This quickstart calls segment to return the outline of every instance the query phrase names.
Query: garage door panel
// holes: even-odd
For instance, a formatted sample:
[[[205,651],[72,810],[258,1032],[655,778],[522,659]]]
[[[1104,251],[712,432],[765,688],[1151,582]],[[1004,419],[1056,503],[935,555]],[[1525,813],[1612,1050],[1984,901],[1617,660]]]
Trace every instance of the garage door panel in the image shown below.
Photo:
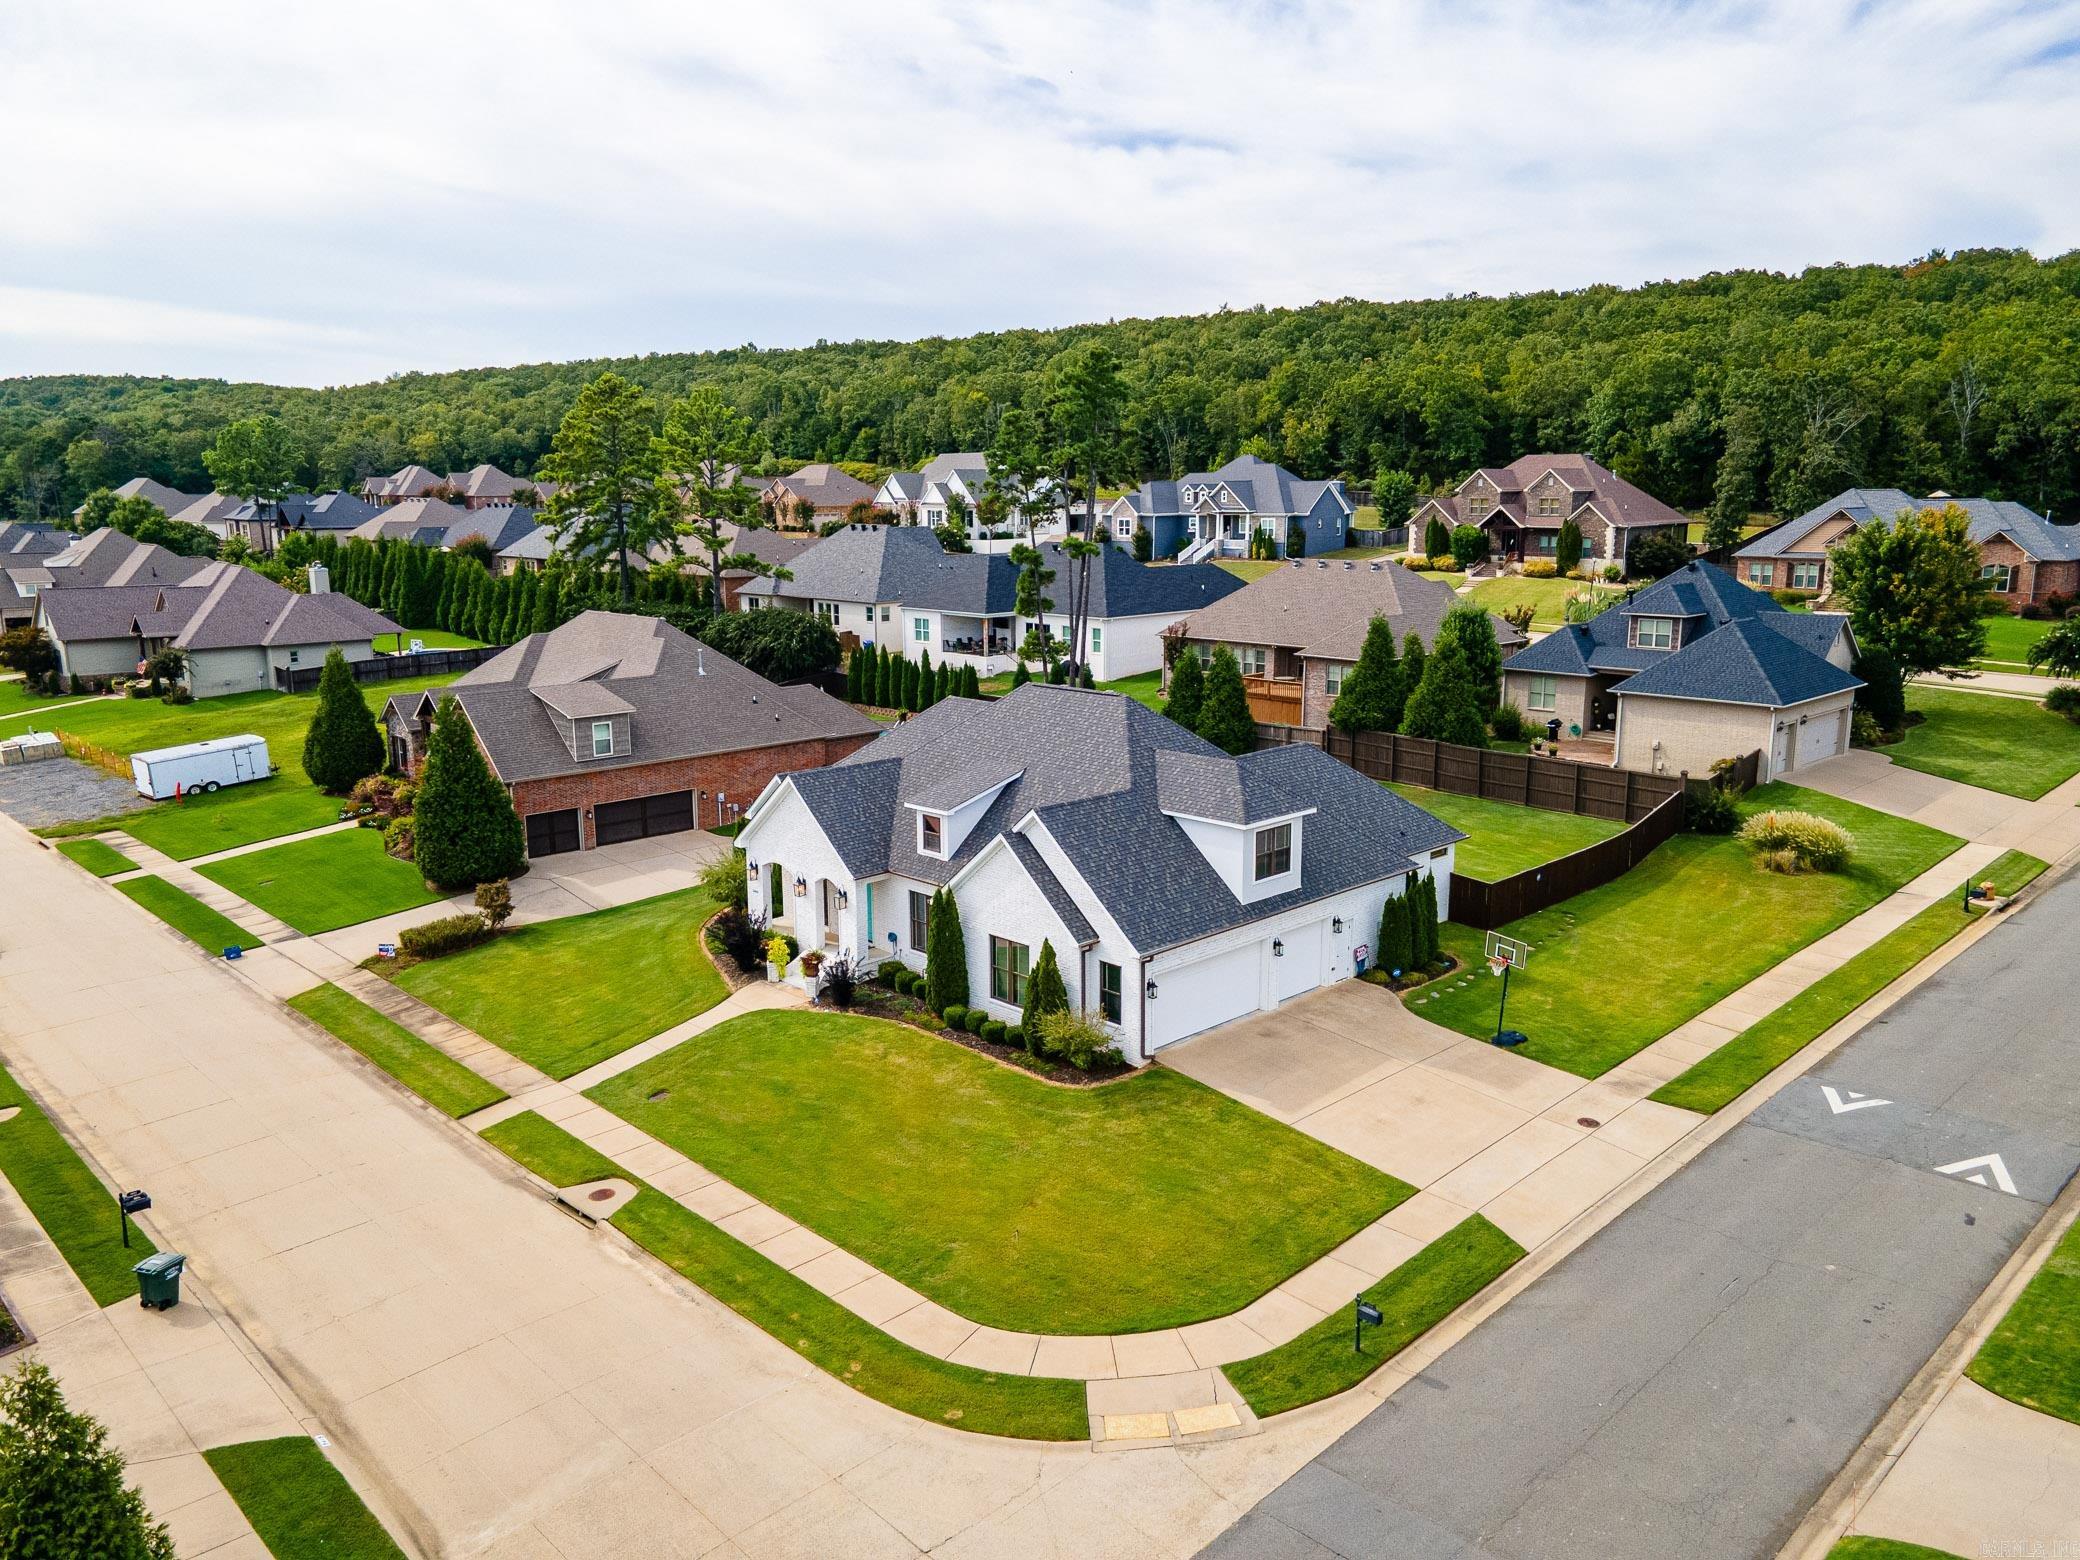
[[[529,814],[526,818],[526,850],[530,858],[579,850],[581,842],[579,816],[574,808],[559,811]]]
[[[667,833],[688,831],[694,827],[693,796],[690,791],[677,791],[599,805],[594,810],[595,831],[598,844],[605,845]]]
[[[1151,1050],[1255,1011],[1259,1008],[1261,945],[1254,944],[1172,969],[1157,976],[1158,996],[1148,1006],[1149,1044]]]
[[[1842,737],[1845,716],[1841,711],[1810,717],[1800,728],[1799,738],[1798,767],[1802,768],[1834,756],[1845,749]]]
[[[1283,945],[1282,952],[1272,960],[1274,999],[1281,1002],[1317,987],[1321,982],[1324,928],[1321,922],[1283,934],[1280,940]]]

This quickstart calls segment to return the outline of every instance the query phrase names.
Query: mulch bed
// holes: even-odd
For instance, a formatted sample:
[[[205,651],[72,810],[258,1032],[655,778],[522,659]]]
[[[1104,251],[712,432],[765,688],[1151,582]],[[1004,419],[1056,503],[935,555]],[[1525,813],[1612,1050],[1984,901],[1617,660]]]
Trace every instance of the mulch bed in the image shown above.
[[[1382,968],[1368,969],[1358,978],[1366,983],[1384,987],[1398,993],[1411,991],[1443,979],[1460,971],[1460,962],[1450,954],[1441,955],[1439,963],[1425,970],[1406,973],[1398,980],[1391,979]]]

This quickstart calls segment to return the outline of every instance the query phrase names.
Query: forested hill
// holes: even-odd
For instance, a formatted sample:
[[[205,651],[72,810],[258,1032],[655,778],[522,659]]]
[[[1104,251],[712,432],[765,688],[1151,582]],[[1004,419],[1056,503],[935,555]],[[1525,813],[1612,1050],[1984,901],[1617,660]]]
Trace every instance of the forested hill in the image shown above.
[[[1248,449],[1312,476],[1410,471],[1425,488],[1530,450],[1585,450],[1679,507],[1793,511],[1850,483],[2011,496],[2072,519],[2080,487],[2080,253],[2040,262],[2024,252],[1976,251],[1894,267],[1815,268],[1797,276],[1738,272],[1645,287],[1387,304],[1358,301],[902,343],[861,342],[794,350],[735,350],[396,377],[380,383],[313,391],[216,381],[54,376],[0,381],[0,516],[67,513],[90,488],[145,474],[192,492],[209,488],[199,456],[225,421],[261,410],[279,415],[296,432],[310,485],[338,485],[415,460],[443,472],[486,461],[529,473],[581,383],[610,367],[666,395],[709,380],[758,421],[776,456],[910,466],[938,451],[984,447],[1005,405],[1045,408],[1051,364],[1068,348],[1101,337],[1123,358],[1132,395],[1119,480],[1197,470]]]

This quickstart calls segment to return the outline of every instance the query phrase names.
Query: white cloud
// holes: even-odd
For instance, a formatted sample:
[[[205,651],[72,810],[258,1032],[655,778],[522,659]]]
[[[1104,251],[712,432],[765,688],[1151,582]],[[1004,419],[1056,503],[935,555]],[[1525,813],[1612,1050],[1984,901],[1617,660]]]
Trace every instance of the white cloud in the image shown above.
[[[419,0],[292,8],[236,0],[82,7],[49,0],[0,11],[0,282],[0,372],[122,367],[328,381],[398,369],[733,344],[941,332],[1353,295],[1392,297],[1635,281],[1708,269],[1905,258],[1930,248],[2013,243],[2052,253],[2080,243],[2072,170],[2080,164],[2080,0],[1971,7],[1937,0],[1403,4],[1060,0],[985,5],[772,0],[751,8],[652,0]],[[104,299],[91,309],[53,304],[52,293]]]

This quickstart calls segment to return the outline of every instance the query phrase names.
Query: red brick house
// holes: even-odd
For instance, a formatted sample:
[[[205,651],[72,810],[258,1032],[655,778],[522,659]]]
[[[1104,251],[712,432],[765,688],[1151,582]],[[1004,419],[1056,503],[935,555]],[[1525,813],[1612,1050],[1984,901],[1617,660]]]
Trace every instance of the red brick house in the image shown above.
[[[438,699],[452,695],[461,706],[495,775],[507,786],[525,826],[530,857],[721,824],[737,816],[779,773],[824,767],[858,748],[880,733],[880,726],[817,689],[776,685],[657,618],[587,611],[558,629],[521,640],[443,689],[392,697],[383,714],[393,764],[414,774],[423,758]]]
[[[1686,535],[1687,517],[1583,454],[1527,454],[1508,466],[1477,469],[1450,496],[1428,499],[1408,522],[1411,548],[1420,549],[1429,521],[1441,519],[1448,528],[1471,524],[1489,533],[1492,552],[1507,564],[1556,559],[1561,525],[1573,518],[1583,537],[1582,564],[1598,568],[1614,564],[1624,569],[1630,544],[1649,534]]]

